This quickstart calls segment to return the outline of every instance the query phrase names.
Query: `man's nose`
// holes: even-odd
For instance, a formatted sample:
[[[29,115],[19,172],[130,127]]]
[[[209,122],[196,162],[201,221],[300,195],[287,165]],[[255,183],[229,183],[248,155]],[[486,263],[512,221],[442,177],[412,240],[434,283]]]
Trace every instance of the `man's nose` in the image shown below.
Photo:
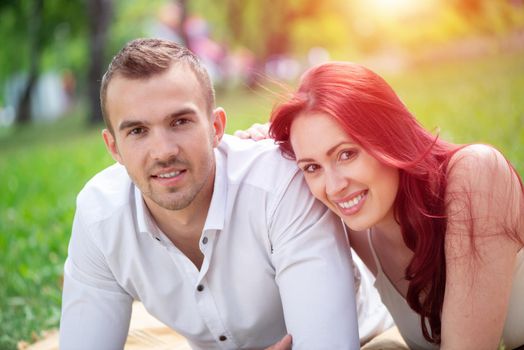
[[[173,134],[163,130],[161,131],[155,131],[153,136],[150,140],[150,145],[149,143],[151,158],[157,161],[164,161],[172,158],[177,156],[179,152],[179,146],[177,141]]]

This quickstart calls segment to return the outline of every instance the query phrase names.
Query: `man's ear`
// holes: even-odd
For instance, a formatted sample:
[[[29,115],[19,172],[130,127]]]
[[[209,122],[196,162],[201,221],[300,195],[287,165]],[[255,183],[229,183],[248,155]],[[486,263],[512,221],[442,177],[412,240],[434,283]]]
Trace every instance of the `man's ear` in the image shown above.
[[[213,143],[214,147],[218,146],[224,134],[227,119],[226,114],[223,108],[219,107],[213,111],[213,133],[214,131],[213,139]]]
[[[102,132],[102,137],[103,135],[104,142],[108,151],[114,160],[122,164],[122,159],[119,153],[115,138],[112,134],[108,129],[104,129]]]

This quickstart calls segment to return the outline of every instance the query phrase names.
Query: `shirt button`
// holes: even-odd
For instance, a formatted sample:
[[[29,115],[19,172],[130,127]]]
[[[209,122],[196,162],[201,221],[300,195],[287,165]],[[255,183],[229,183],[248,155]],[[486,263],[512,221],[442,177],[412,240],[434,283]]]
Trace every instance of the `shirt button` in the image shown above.
[[[220,341],[226,341],[227,339],[227,337],[223,335],[222,334],[219,338]]]
[[[159,237],[155,237],[156,240],[160,242],[161,241]]]
[[[203,245],[204,244],[207,244],[208,240],[207,236],[206,238],[205,236],[202,240]]]
[[[200,292],[204,290],[204,286],[200,284],[197,286],[197,290]]]

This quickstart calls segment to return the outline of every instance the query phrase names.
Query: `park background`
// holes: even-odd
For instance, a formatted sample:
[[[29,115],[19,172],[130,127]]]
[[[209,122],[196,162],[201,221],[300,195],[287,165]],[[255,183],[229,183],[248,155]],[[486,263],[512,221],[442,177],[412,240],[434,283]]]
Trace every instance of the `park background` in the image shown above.
[[[188,0],[182,1],[147,0],[0,0],[0,349],[16,349],[20,341],[33,342],[46,330],[59,325],[62,275],[77,193],[91,176],[113,162],[106,152],[100,134],[103,127],[98,101],[99,80],[110,59],[128,40],[138,37],[166,37],[187,45],[197,53],[210,71],[217,88],[217,103],[228,111],[228,132],[266,121],[273,105],[282,93],[282,86],[295,87],[298,75],[310,66],[328,60],[349,60],[364,64],[386,78],[423,125],[446,139],[459,143],[480,142],[494,145],[504,152],[522,176],[524,168],[524,0],[272,0]]]

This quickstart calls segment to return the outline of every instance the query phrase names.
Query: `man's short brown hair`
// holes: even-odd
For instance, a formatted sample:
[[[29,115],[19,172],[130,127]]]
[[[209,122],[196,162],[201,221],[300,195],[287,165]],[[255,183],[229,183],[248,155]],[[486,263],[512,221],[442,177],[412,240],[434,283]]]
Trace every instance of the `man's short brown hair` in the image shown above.
[[[205,98],[209,113],[211,114],[215,104],[215,96],[213,87],[206,69],[202,66],[198,58],[188,49],[171,41],[156,39],[135,39],[126,44],[111,61],[107,70],[102,79],[100,91],[100,97],[102,113],[107,128],[113,135],[113,129],[110,122],[106,107],[107,87],[114,76],[120,76],[130,79],[146,79],[157,74],[163,73],[170,68],[173,64],[182,62],[186,63],[193,72],[201,85],[205,95]]]

